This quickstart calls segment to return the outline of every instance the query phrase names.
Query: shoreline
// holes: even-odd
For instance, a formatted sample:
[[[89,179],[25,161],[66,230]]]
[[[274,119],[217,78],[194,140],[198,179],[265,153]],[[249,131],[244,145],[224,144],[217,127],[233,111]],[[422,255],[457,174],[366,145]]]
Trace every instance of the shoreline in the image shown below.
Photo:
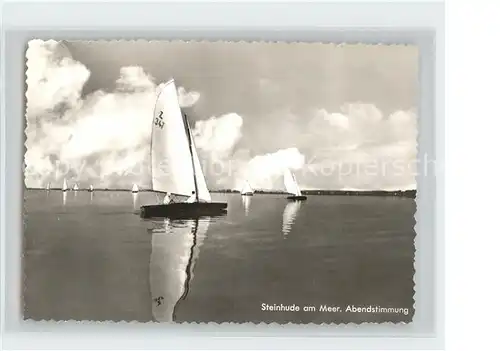
[[[367,190],[365,191],[361,190],[302,190],[302,194],[307,195],[332,196],[394,196],[415,198],[417,190],[397,190],[393,191],[379,190]],[[288,193],[282,191],[262,190],[255,190],[253,194],[272,195],[284,195]],[[211,190],[210,193],[224,193],[239,194],[239,190],[223,189],[218,190]],[[92,192],[104,192],[108,191],[133,192],[129,189],[95,189]],[[82,192],[90,192],[88,189],[81,188],[77,190],[69,189],[66,191],[71,192],[75,191]],[[27,190],[48,190],[45,188],[24,188]],[[140,189],[136,192],[151,192],[154,190],[148,189]],[[49,190],[62,191],[62,188],[52,188]]]

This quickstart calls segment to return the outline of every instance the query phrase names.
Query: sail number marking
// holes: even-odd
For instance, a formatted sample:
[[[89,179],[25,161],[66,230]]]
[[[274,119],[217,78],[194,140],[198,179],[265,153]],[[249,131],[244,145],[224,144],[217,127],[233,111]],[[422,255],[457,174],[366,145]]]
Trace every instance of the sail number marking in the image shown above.
[[[160,111],[160,114],[156,117],[154,121],[154,125],[160,127],[160,129],[163,129],[165,123],[162,116],[163,116],[163,111]]]

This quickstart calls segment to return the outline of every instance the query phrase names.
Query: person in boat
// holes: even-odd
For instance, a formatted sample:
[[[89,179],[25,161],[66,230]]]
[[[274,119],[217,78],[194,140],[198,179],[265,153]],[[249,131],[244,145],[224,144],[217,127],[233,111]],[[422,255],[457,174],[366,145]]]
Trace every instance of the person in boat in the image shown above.
[[[168,195],[168,191],[165,195],[165,196],[163,200],[163,204],[170,204],[172,201],[169,194]]]
[[[186,203],[192,203],[196,202],[196,198],[195,191],[192,191],[192,193],[190,197],[186,200]]]

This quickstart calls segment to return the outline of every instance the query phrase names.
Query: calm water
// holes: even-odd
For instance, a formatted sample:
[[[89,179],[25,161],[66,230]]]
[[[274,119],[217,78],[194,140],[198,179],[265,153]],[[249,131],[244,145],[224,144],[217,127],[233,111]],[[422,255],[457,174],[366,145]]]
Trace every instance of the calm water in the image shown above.
[[[345,196],[311,196],[301,204],[289,204],[282,195],[256,195],[245,199],[235,194],[213,194],[214,200],[228,201],[228,213],[225,217],[193,221],[144,220],[136,213],[140,205],[156,203],[156,196],[151,193],[132,194],[127,192],[71,192],[30,190],[26,192],[25,211],[24,269],[25,273],[25,318],[65,320],[109,320],[226,322],[316,322],[411,321],[413,314],[414,200],[406,198]],[[353,313],[345,310],[348,305],[408,309],[408,313]],[[301,311],[261,311],[262,303],[301,306]],[[319,311],[320,305],[339,306],[342,311],[336,313]],[[314,306],[316,311],[304,311],[303,306]]]

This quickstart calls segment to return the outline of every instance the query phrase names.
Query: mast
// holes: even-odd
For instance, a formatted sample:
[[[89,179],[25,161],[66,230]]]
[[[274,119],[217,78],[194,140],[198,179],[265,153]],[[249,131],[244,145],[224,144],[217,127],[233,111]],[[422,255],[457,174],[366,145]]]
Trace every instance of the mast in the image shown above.
[[[186,131],[191,159],[191,161],[193,172],[194,182],[195,188],[196,202],[199,202],[198,186],[197,184],[196,173],[193,155],[193,149],[189,124],[187,117],[185,113],[182,113],[183,117],[184,124]]]

